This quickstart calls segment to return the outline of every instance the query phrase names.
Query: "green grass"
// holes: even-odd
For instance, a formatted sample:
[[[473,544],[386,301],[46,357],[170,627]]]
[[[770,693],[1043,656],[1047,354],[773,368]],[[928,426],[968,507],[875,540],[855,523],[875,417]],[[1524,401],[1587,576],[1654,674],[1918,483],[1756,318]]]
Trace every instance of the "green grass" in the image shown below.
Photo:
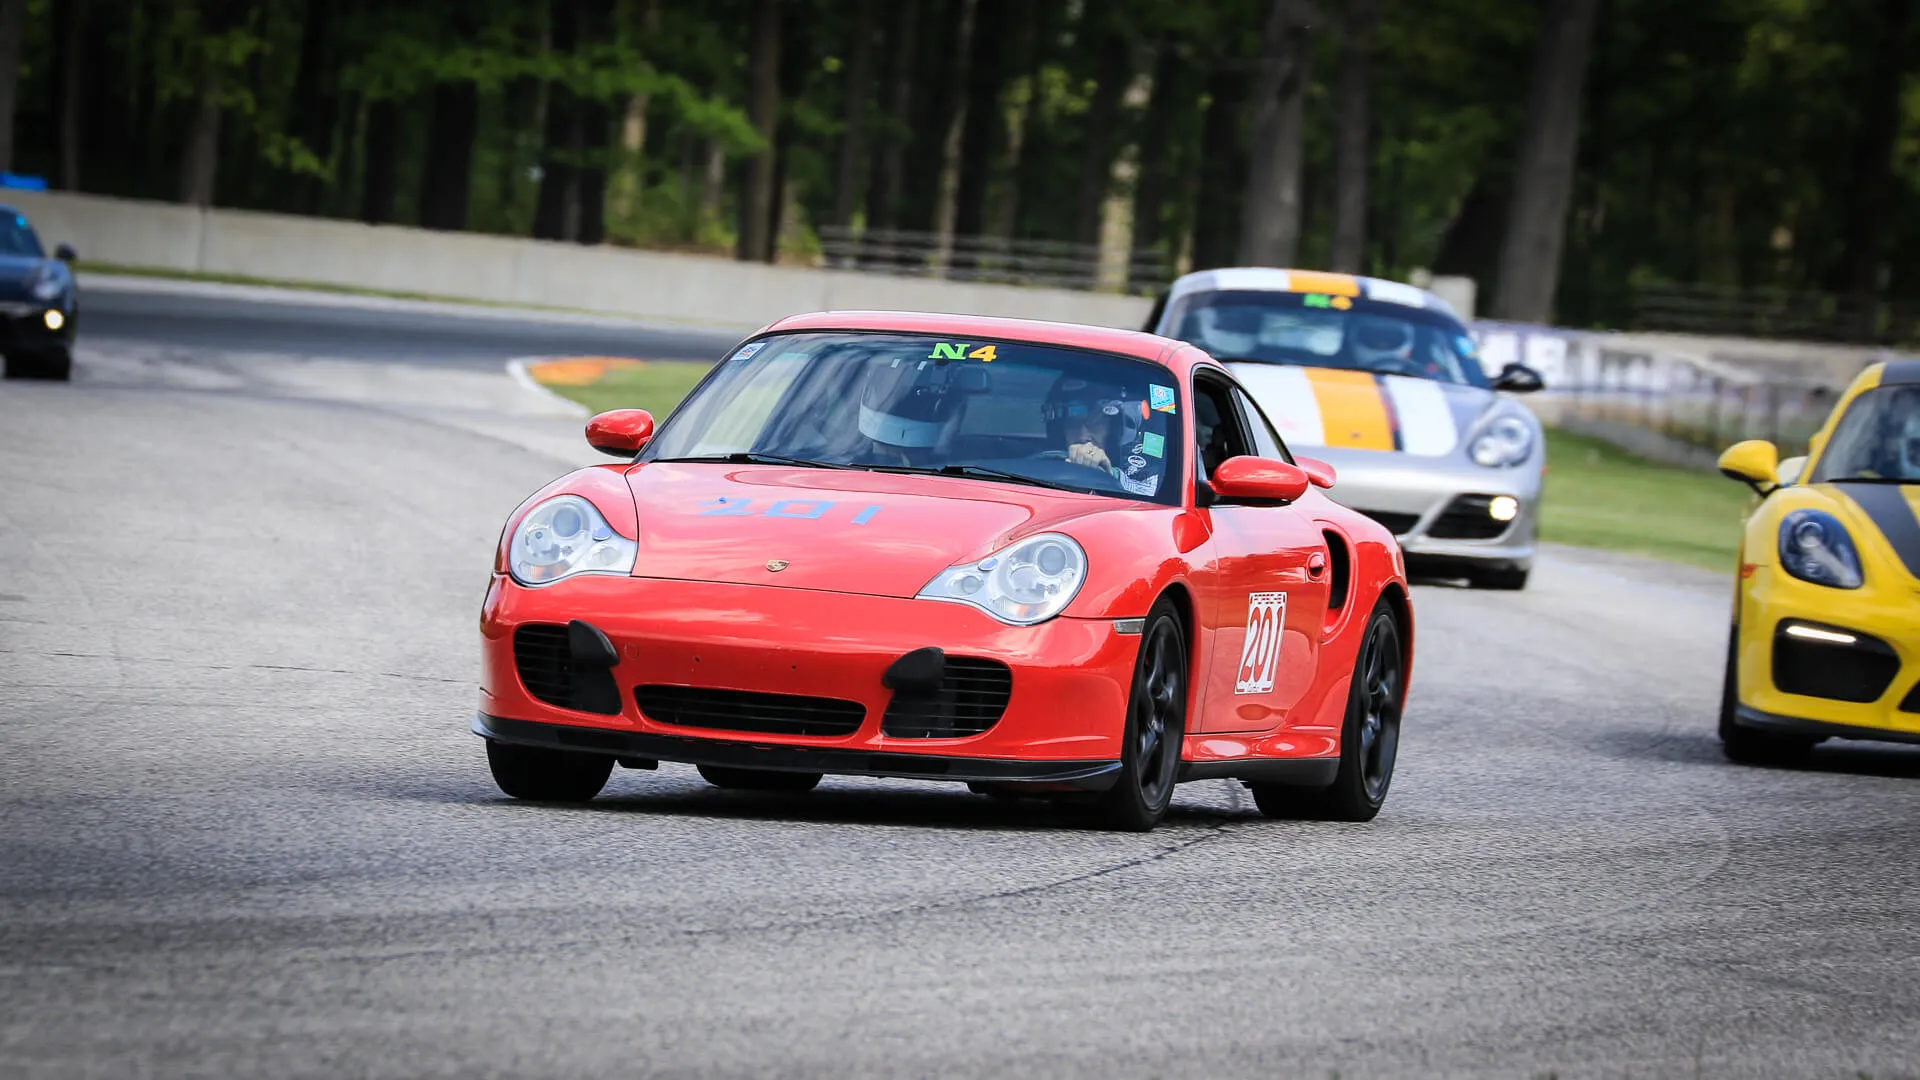
[[[1547,433],[1549,467],[1545,483],[1541,529],[1543,541],[1642,554],[1716,570],[1732,569],[1743,519],[1752,498],[1747,488],[1716,474],[1667,466],[1644,460],[1601,441],[1550,429]],[[645,408],[662,420],[705,372],[706,365],[690,363],[653,363],[641,368],[617,369],[592,386],[551,386],[555,392],[582,403],[595,412],[618,408]]]
[[[623,408],[642,408],[652,413],[657,422],[664,419],[708,370],[708,365],[694,362],[653,362],[641,367],[614,369],[595,383],[582,386],[553,385],[548,387],[553,392],[581,403],[594,413]]]
[[[1717,570],[1732,570],[1741,532],[1741,522],[1753,499],[1747,487],[1715,474],[1653,463],[1594,439],[1548,429],[1548,466],[1543,495],[1541,538],[1549,542],[1643,554]]]

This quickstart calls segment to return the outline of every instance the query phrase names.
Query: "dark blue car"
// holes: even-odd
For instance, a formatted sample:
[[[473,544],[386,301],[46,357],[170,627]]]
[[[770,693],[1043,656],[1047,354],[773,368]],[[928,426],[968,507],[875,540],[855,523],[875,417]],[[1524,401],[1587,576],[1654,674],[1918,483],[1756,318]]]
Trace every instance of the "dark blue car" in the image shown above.
[[[67,381],[71,373],[71,351],[77,327],[77,285],[67,264],[77,256],[70,246],[60,245],[50,258],[24,215],[12,207],[0,206],[0,352],[5,358],[5,377]]]

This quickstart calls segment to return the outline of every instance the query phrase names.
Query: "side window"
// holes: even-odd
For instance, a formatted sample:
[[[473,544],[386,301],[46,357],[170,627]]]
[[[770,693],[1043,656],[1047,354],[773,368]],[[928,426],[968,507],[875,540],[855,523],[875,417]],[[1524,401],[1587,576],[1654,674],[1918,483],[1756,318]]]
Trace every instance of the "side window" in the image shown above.
[[[1233,390],[1233,397],[1251,435],[1254,453],[1261,457],[1293,463],[1293,459],[1275,430],[1256,404],[1244,390],[1237,388]]]
[[[1244,455],[1252,452],[1247,438],[1242,428],[1230,388],[1219,381],[1202,377],[1194,381],[1195,439],[1201,479],[1209,478],[1220,463],[1232,457]]]

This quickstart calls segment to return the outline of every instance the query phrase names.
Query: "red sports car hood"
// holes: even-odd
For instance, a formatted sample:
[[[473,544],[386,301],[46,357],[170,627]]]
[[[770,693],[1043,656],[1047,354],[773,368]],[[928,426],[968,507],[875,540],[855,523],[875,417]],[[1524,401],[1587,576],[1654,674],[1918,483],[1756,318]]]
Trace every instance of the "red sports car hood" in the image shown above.
[[[755,465],[656,463],[637,466],[626,474],[638,512],[639,532],[635,576],[740,583],[900,597],[912,597],[943,568],[988,554],[1014,536],[1115,506],[1112,499],[968,479]]]

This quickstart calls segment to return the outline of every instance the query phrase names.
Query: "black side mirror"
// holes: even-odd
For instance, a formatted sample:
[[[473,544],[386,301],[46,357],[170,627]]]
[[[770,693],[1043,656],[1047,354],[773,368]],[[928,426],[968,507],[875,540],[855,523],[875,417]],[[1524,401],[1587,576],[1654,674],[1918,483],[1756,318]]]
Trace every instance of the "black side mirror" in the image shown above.
[[[1543,377],[1536,370],[1519,363],[1508,363],[1493,381],[1493,388],[1500,391],[1515,393],[1531,393],[1544,389]]]
[[[78,259],[77,253],[74,248],[70,245],[64,243],[57,246],[54,253],[55,258],[61,261],[70,263]]]

